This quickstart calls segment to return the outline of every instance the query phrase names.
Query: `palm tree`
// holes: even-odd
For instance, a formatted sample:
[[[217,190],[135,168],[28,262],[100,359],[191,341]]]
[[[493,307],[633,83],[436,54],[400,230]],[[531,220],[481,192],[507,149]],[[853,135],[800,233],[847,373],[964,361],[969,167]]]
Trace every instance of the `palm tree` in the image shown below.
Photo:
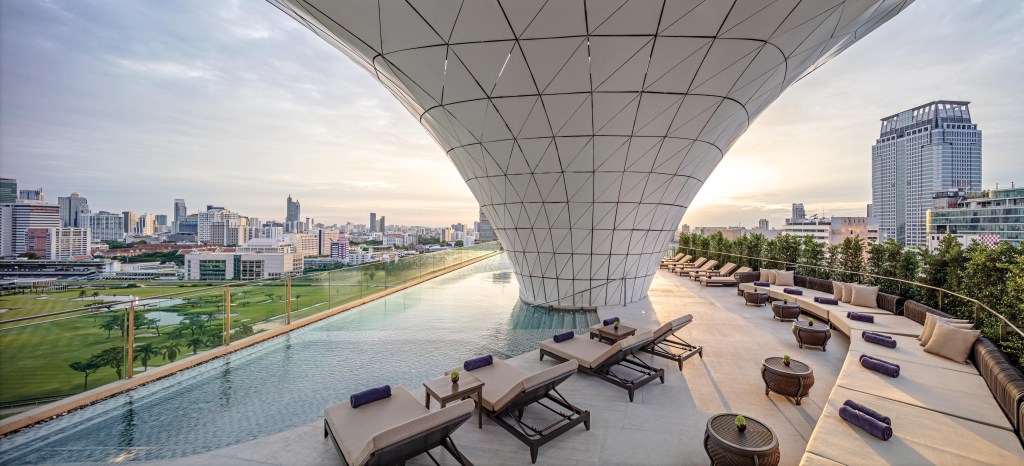
[[[84,290],[80,290],[78,294],[79,299],[80,298],[84,298],[86,295],[86,291]]]
[[[194,355],[198,353],[199,349],[203,347],[205,343],[205,340],[199,337],[195,337],[187,341],[186,346],[192,350]]]
[[[107,337],[109,340],[112,330],[119,329],[121,325],[120,319],[115,316],[110,316],[102,322],[99,327],[103,330],[106,330],[108,333]]]
[[[99,293],[98,291],[94,291],[91,296],[92,296],[94,300],[94,304],[98,299]]]
[[[148,370],[148,363],[150,359],[160,354],[160,350],[153,343],[149,342],[150,343],[145,343],[135,348],[133,359],[136,360],[141,360],[145,370]]]
[[[180,346],[175,342],[168,342],[159,348],[165,358],[169,363],[173,363],[177,358],[179,354],[180,350]]]
[[[120,346],[114,346],[106,349],[92,355],[88,362],[96,365],[99,367],[103,367],[108,366],[114,369],[118,379],[122,379],[122,370],[124,366],[125,359],[124,348]]]
[[[70,363],[68,367],[75,371],[82,372],[85,378],[84,380],[83,391],[87,390],[88,377],[99,370],[102,366],[95,361],[91,359],[82,363],[81,361]]]

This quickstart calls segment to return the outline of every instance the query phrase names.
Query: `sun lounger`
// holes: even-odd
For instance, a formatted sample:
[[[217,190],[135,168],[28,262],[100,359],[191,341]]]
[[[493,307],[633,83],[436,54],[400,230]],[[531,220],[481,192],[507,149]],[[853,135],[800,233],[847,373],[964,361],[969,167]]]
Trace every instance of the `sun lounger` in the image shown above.
[[[349,401],[326,407],[324,417],[324,437],[330,437],[341,455],[344,465],[377,465],[398,464],[417,456],[439,446],[448,451],[459,464],[468,465],[473,464],[455,447],[450,435],[471,417],[474,403],[468,400],[460,401],[432,412],[403,387],[394,386],[389,397],[353,408]]]
[[[708,276],[700,277],[700,283],[704,286],[716,285],[729,286],[735,286],[739,284],[739,281],[736,277],[737,274],[750,272],[752,269],[749,267],[741,267],[728,276],[720,276],[710,277]]]
[[[472,370],[471,374],[484,383],[481,406],[487,416],[530,448],[531,460],[536,463],[539,447],[554,439],[563,433],[582,423],[590,430],[590,412],[570,404],[558,391],[556,387],[577,372],[578,363],[569,361],[537,373],[532,374],[505,361],[494,359],[492,364]],[[525,409],[534,405],[545,408],[549,413],[541,413],[549,418],[553,415],[556,421],[544,427],[536,427],[524,419]]]
[[[621,323],[630,327],[637,328],[638,332],[647,331],[652,332],[652,341],[641,348],[640,351],[677,362],[680,371],[682,371],[683,362],[693,356],[698,354],[702,359],[702,346],[693,345],[678,337],[675,333],[693,321],[693,316],[688,314],[663,324],[655,329],[645,329],[644,326],[626,322]],[[604,327],[602,322],[589,327],[591,340],[598,337],[597,329]]]
[[[704,257],[699,257],[696,261],[692,262],[681,262],[669,267],[670,271],[674,272],[680,268],[694,268],[702,266],[708,259]]]
[[[711,270],[719,262],[715,260],[711,260],[706,262],[702,265],[698,267],[686,268],[676,268],[673,272],[681,276],[687,274],[691,272],[702,271],[706,271]]]
[[[633,353],[650,344],[654,340],[651,331],[638,334],[624,339],[609,346],[596,340],[575,338],[556,344],[553,338],[540,343],[540,359],[549,356],[556,360],[565,361],[576,360],[579,364],[579,370],[602,379],[627,390],[630,402],[633,402],[635,390],[658,378],[664,384],[664,369],[653,367],[634,357]],[[628,375],[620,375],[628,371]],[[619,373],[614,372],[617,368]]]
[[[738,266],[737,264],[730,262],[724,265],[717,270],[701,270],[690,272],[689,275],[692,280],[697,281],[702,277],[713,276],[727,276],[732,274]]]
[[[671,258],[663,258],[660,264],[660,268],[667,268],[680,263],[687,262],[692,259],[692,255],[684,255],[684,253],[678,253],[675,257]]]

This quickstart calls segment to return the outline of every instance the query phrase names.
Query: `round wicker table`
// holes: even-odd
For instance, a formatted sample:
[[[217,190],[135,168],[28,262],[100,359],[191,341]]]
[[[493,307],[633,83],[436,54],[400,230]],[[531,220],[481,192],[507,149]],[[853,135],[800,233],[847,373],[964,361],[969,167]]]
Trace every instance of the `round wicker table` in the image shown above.
[[[831,332],[827,324],[819,322],[812,325],[809,321],[797,321],[793,323],[792,331],[800,348],[807,346],[813,346],[820,347],[822,351],[825,351],[827,342],[831,337]]]
[[[813,370],[805,363],[792,359],[790,365],[786,366],[782,357],[770,357],[763,360],[761,368],[761,374],[765,384],[765,394],[772,392],[779,394],[791,399],[797,405],[801,405],[801,399],[807,395],[814,382]]]
[[[777,318],[783,321],[790,320],[797,320],[801,313],[800,305],[794,302],[786,303],[776,301],[771,303],[771,307],[773,312],[774,318]]]
[[[740,432],[735,424],[736,413],[723,413],[714,415],[708,420],[704,437],[704,447],[713,465],[766,465],[771,466],[778,465],[780,458],[779,444],[776,435],[768,426],[750,417],[745,417],[747,427],[744,432]]]
[[[769,296],[767,292],[757,291],[746,291],[744,294],[745,304],[749,305],[762,306],[769,302]]]

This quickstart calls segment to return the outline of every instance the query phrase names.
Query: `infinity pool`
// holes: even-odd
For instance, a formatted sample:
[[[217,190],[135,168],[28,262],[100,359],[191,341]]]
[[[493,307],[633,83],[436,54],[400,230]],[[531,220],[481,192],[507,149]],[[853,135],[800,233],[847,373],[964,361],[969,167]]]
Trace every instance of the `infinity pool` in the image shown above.
[[[269,435],[319,419],[325,406],[344,400],[355,391],[384,384],[403,385],[412,388],[475,355],[490,353],[503,359],[536,349],[538,342],[568,328],[581,331],[598,320],[595,312],[548,311],[523,305],[518,299],[518,286],[505,255],[500,255],[282,336],[153,383],[3,439],[0,443],[0,464],[25,464],[153,460],[193,455]]]

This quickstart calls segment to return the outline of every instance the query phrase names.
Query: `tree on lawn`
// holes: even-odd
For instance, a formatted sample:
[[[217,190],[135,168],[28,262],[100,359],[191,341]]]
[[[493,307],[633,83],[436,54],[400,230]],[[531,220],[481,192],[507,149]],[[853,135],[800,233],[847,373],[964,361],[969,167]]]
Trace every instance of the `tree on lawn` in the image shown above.
[[[174,342],[168,342],[159,348],[161,353],[164,357],[169,363],[173,363],[177,358],[180,352],[180,347],[178,343]]]
[[[238,329],[236,329],[234,333],[235,333],[237,337],[242,338],[250,336],[255,333],[254,327],[250,323],[246,322],[240,325]]]
[[[79,360],[68,365],[72,370],[80,372],[84,374],[84,378],[83,391],[87,390],[88,379],[89,375],[93,374],[103,367],[91,359],[83,362]]]
[[[109,339],[110,335],[113,330],[121,329],[121,319],[116,316],[111,316],[102,321],[99,327],[103,330],[108,332],[107,338]]]
[[[186,345],[189,349],[191,349],[194,355],[197,354],[200,349],[204,346],[205,342],[203,338],[198,337],[194,337],[187,342]]]
[[[152,343],[145,343],[134,349],[134,360],[140,360],[144,366],[144,370],[148,370],[148,363],[150,359],[160,354],[160,350]]]
[[[98,291],[94,291],[91,295],[94,301],[94,305],[97,300],[98,300],[99,294],[99,292]]]
[[[80,298],[84,298],[86,295],[86,291],[84,290],[80,290],[78,294],[79,299]]]
[[[118,379],[122,379],[122,372],[125,361],[124,347],[117,346],[105,349],[91,356],[89,361],[102,367],[110,367],[114,369]]]

